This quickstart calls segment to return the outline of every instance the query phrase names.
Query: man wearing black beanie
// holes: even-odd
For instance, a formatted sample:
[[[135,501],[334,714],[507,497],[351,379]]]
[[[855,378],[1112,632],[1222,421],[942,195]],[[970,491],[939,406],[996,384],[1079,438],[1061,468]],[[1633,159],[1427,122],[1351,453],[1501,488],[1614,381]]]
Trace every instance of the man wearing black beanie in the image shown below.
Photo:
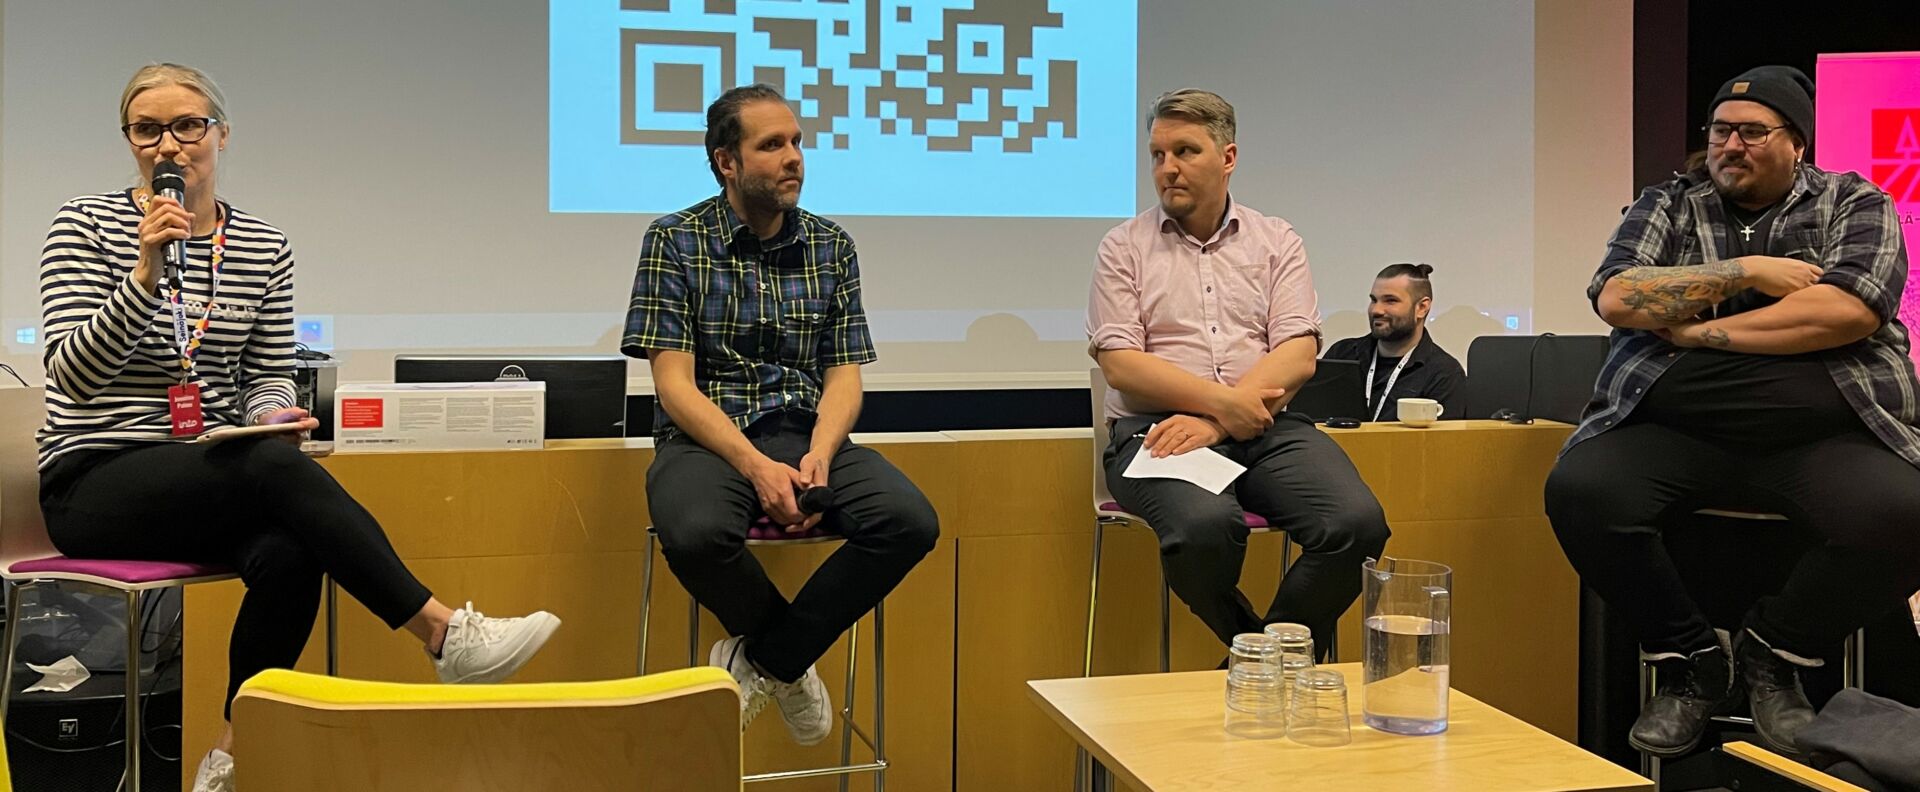
[[[1706,167],[1644,191],[1618,227],[1588,292],[1600,316],[1615,328],[1593,401],[1547,482],[1546,510],[1565,552],[1584,580],[1635,627],[1643,654],[1657,665],[1659,687],[1628,735],[1635,748],[1660,757],[1679,756],[1697,747],[1709,717],[1737,706],[1744,686],[1761,738],[1782,753],[1797,754],[1796,734],[1814,716],[1796,674],[1836,654],[1846,636],[1920,587],[1920,388],[1898,310],[1909,266],[1893,203],[1883,191],[1854,173],[1826,173],[1805,161],[1813,135],[1812,83],[1803,73],[1767,65],[1726,82],[1711,103]],[[1788,516],[1825,539],[1799,560],[1782,592],[1757,602],[1734,637],[1718,634],[1688,596],[1660,535],[1663,522],[1706,505],[1718,493],[1757,489],[1781,495]]]

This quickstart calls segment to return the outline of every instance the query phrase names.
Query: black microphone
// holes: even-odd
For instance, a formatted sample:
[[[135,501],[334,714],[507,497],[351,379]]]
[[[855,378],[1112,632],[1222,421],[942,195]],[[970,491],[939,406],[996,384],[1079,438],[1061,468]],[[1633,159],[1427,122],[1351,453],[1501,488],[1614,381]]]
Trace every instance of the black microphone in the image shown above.
[[[1525,407],[1522,411],[1516,412],[1510,408],[1500,408],[1490,417],[1494,420],[1502,420],[1515,425],[1531,424],[1535,421],[1532,411],[1537,371],[1537,352],[1540,342],[1546,338],[1555,337],[1554,333],[1548,332],[1536,336],[1528,347],[1527,384],[1526,388]]]
[[[151,184],[154,195],[169,198],[184,205],[184,177],[182,168],[170,159],[155,164]],[[174,240],[165,247],[163,276],[176,290],[181,288],[181,276],[186,260],[186,244],[184,240]]]
[[[831,487],[823,486],[814,486],[806,489],[800,494],[797,504],[800,511],[809,515],[822,513],[836,506],[836,493]]]

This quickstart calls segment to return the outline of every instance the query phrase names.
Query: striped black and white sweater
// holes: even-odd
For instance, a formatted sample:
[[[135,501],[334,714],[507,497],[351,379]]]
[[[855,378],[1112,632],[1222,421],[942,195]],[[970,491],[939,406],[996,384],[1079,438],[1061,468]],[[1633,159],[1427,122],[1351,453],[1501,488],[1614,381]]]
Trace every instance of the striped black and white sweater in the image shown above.
[[[38,432],[39,464],[43,471],[64,453],[83,448],[123,448],[146,443],[173,441],[166,389],[178,381],[179,359],[164,284],[159,295],[148,295],[131,276],[139,258],[138,227],[143,216],[131,190],[75,198],[61,207],[48,234],[39,271],[45,347],[47,424]],[[210,325],[195,358],[193,380],[200,383],[206,429],[243,425],[294,403],[293,255],[285,235],[259,218],[222,204],[227,220],[225,253]],[[188,240],[183,299],[190,327],[208,310],[212,235]]]

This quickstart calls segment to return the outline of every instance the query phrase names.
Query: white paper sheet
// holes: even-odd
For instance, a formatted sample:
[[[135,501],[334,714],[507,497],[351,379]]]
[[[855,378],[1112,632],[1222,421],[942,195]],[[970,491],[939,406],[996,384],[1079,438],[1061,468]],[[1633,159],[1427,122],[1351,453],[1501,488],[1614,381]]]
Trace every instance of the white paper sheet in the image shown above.
[[[25,692],[43,691],[59,693],[71,690],[90,678],[90,671],[84,667],[76,657],[70,655],[50,665],[27,664],[28,668],[44,675],[42,679],[27,688]]]
[[[1176,456],[1153,458],[1144,442],[1122,475],[1128,478],[1167,478],[1188,481],[1214,494],[1219,494],[1247,469],[1208,448],[1201,448]]]

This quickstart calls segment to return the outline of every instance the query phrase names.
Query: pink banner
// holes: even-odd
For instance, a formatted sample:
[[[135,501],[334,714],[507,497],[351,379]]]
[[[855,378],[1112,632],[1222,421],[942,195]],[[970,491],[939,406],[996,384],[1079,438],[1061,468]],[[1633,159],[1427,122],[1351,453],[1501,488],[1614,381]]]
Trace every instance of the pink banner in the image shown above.
[[[1903,323],[1912,331],[1920,317],[1920,281],[1910,269],[1920,248],[1920,52],[1827,54],[1819,56],[1816,74],[1816,165],[1827,171],[1855,171],[1872,180],[1893,197],[1902,223],[1910,270],[1900,314]],[[1920,347],[1916,347],[1916,360],[1920,360]]]

